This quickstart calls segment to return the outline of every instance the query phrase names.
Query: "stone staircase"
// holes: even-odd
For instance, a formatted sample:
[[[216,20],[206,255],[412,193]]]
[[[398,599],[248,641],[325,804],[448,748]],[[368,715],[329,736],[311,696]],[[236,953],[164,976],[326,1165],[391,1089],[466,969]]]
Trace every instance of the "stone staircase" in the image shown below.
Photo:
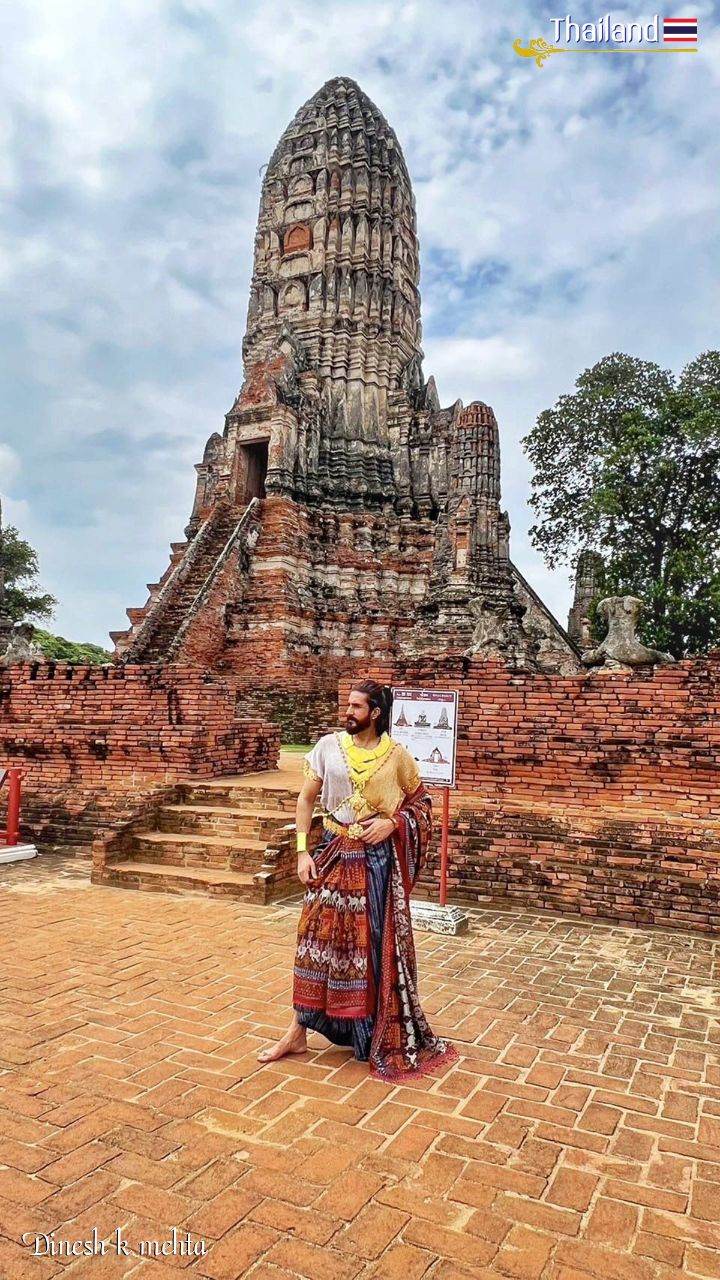
[[[158,583],[148,584],[149,596],[143,606],[126,610],[131,625],[127,630],[110,632],[118,656],[129,662],[152,662],[168,660],[181,632],[212,582],[214,575],[234,542],[240,543],[241,536],[251,536],[259,518],[260,502],[254,498],[242,512],[225,504],[219,504],[203,524],[193,540],[171,544],[171,554],[169,566]]]
[[[302,888],[296,874],[295,809],[301,775],[295,762],[289,768],[247,775],[184,783],[175,788],[171,800],[158,808],[148,826],[125,833],[120,848],[110,853],[100,874],[93,877],[94,882],[119,887],[182,893],[190,891],[237,898],[260,904],[297,893]],[[313,846],[321,828],[319,816],[314,822],[309,847]]]

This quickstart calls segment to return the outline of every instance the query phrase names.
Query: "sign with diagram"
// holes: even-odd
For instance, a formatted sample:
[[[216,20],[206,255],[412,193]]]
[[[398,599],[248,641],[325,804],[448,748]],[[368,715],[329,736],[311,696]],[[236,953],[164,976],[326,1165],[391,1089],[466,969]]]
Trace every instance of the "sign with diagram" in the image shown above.
[[[452,788],[455,784],[458,702],[458,691],[445,691],[402,688],[392,688],[391,737],[405,746],[417,761],[422,781],[427,785]]]

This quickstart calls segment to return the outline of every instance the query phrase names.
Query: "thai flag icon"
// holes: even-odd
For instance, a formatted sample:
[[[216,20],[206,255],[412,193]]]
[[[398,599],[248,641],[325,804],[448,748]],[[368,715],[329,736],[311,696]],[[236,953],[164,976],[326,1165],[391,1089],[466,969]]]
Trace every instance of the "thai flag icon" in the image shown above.
[[[665,43],[697,43],[697,17],[672,17],[663,19],[663,39]]]

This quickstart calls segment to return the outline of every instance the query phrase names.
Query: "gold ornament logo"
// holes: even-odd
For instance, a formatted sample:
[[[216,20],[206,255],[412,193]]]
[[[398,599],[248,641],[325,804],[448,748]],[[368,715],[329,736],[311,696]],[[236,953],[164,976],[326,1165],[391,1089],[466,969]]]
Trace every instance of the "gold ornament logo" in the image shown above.
[[[538,67],[542,67],[544,61],[552,54],[567,51],[549,44],[545,39],[539,37],[529,40],[527,47],[523,46],[521,38],[516,38],[513,43],[513,48],[517,55],[526,58],[533,58]]]

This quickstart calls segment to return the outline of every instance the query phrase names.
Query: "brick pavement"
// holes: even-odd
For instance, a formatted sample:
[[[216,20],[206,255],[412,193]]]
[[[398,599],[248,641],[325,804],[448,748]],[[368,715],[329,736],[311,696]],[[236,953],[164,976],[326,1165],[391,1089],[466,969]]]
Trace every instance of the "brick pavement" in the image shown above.
[[[368,1078],[367,1067],[313,1033],[308,1054],[261,1066],[254,1054],[288,1024],[297,905],[266,906],[91,887],[86,866],[54,857],[3,868],[0,877],[0,1167],[0,1277],[54,1276],[154,1280],[306,1277],[310,1280],[454,1280],[503,1276],[521,1280],[644,1280],[720,1276],[720,992],[717,943],[687,934],[578,923],[548,915],[477,910],[470,935],[456,939],[416,933],[423,1003],[435,1031],[452,1037],[463,1057],[447,1071],[395,1088]],[[21,1242],[22,1232],[54,1233],[55,1241],[87,1239],[95,1226],[101,1239],[119,1228],[130,1247],[142,1240],[206,1240],[206,1256],[105,1256],[35,1259]]]

